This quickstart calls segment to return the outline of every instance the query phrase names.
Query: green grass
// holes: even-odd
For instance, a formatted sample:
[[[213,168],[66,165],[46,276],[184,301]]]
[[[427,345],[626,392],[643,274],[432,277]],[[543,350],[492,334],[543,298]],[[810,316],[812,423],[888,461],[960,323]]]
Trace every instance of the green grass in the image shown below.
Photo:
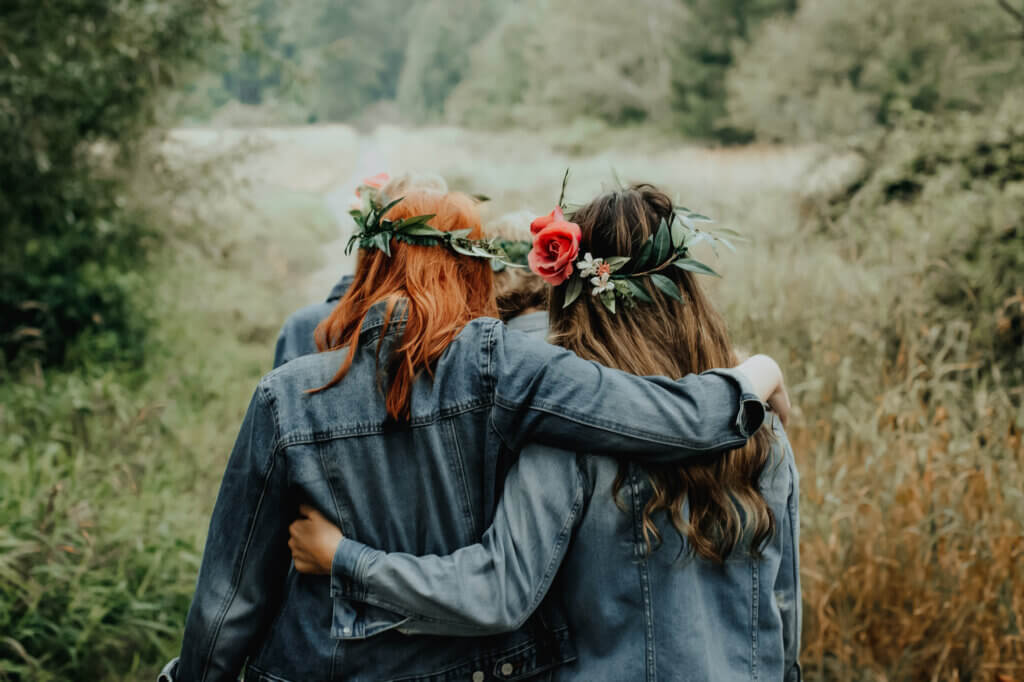
[[[214,235],[207,235],[202,250],[178,242],[159,257],[150,279],[156,284],[155,319],[143,370],[119,370],[94,366],[67,373],[26,374],[0,379],[0,609],[0,679],[48,680],[153,678],[163,661],[175,655],[199,565],[202,544],[223,466],[256,380],[270,368],[276,332],[287,313],[305,302],[303,275],[320,262],[318,246],[334,236],[334,224],[318,196],[277,190],[253,195],[234,210],[223,211]]]

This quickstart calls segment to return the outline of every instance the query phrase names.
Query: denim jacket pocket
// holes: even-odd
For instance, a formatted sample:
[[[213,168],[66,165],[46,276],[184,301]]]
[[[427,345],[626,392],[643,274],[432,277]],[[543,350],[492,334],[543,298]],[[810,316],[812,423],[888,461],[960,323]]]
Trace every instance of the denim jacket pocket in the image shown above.
[[[333,597],[332,604],[331,637],[339,640],[364,639],[401,626],[410,620],[409,617],[375,606],[338,597]]]

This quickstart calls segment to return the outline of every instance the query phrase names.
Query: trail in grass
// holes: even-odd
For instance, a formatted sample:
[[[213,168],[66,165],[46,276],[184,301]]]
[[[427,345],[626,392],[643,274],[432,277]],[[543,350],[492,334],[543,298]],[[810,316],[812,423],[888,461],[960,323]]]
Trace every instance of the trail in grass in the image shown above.
[[[346,181],[327,191],[324,198],[326,206],[338,224],[337,238],[322,246],[326,262],[323,267],[309,275],[306,290],[309,301],[322,300],[336,281],[343,275],[354,271],[355,253],[345,255],[344,250],[352,229],[352,220],[348,212],[355,190],[363,179],[380,172],[388,170],[387,160],[380,146],[372,135],[359,136],[359,147],[357,160],[352,173]]]

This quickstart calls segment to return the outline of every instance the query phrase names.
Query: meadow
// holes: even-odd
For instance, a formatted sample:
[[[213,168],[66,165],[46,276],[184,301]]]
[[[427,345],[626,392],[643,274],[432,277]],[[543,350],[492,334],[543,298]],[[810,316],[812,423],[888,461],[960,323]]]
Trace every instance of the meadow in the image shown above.
[[[651,181],[748,238],[735,253],[707,254],[724,278],[707,282],[740,347],[773,355],[783,365],[796,411],[790,431],[802,477],[803,666],[808,680],[1024,680],[1024,394],[1018,373],[993,360],[997,316],[965,312],[936,298],[935,272],[953,277],[948,261],[963,221],[927,215],[927,205],[892,204],[884,221],[859,227],[842,220],[844,191],[863,180],[863,157],[818,146],[711,149],[672,143],[627,127],[600,137],[584,126],[544,134],[471,132],[457,128],[379,128],[370,134],[334,126],[240,132],[174,131],[161,152],[171,164],[199,164],[219,182],[212,192],[194,188],[150,201],[171,201],[180,218],[144,280],[156,297],[145,366],[127,371],[96,364],[65,371],[27,372],[16,382],[0,382],[0,652],[0,680],[149,679],[176,652],[219,479],[251,391],[270,364],[277,330],[290,310],[319,298],[347,265],[339,248],[334,192],[371,161],[389,169],[438,172],[455,188],[488,194],[488,217],[518,210],[547,213],[557,199],[562,172],[571,169],[567,200],[579,202],[620,181]],[[935,229],[912,229],[923,218]]]

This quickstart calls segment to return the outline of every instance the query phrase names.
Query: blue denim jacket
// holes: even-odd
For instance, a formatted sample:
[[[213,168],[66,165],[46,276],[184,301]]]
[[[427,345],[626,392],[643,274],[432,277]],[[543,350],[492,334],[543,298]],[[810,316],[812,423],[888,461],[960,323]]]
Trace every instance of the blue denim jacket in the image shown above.
[[[442,555],[479,540],[492,520],[510,454],[532,441],[567,447],[580,442],[596,442],[602,450],[656,462],[737,447],[761,424],[765,413],[742,374],[726,370],[690,376],[676,382],[661,378],[640,378],[603,367],[505,327],[499,320],[480,318],[467,325],[436,364],[433,381],[424,376],[414,386],[410,423],[398,424],[387,417],[376,359],[378,344],[383,358],[402,329],[401,316],[385,330],[382,306],[376,306],[367,318],[351,371],[339,385],[315,395],[304,391],[326,384],[340,366],[345,350],[303,356],[286,363],[260,380],[229,459],[212,519],[195,595],[188,616],[180,660],[171,670],[178,681],[234,680],[245,664],[248,680],[436,680],[459,679],[520,679],[574,657],[562,623],[540,614],[514,633],[460,643],[434,637],[406,637],[395,629],[403,621],[388,609],[333,597],[330,578],[297,574],[287,549],[288,529],[300,502],[308,502],[341,527],[345,535],[389,551]]]
[[[317,352],[314,340],[314,333],[318,324],[329,315],[355,279],[350,275],[345,275],[335,284],[324,302],[312,304],[296,311],[287,318],[279,333],[275,348],[273,368],[275,368],[297,357]]]
[[[738,548],[722,567],[687,554],[687,546],[663,514],[655,518],[664,544],[647,556],[642,530],[642,512],[652,488],[643,468],[630,463],[618,506],[610,493],[620,467],[611,457],[578,456],[544,446],[528,446],[510,471],[494,522],[480,542],[443,557],[380,552],[348,538],[339,545],[332,571],[338,595],[387,606],[401,615],[404,632],[449,635],[489,634],[519,628],[554,585],[544,604],[555,600],[564,605],[579,658],[552,672],[556,680],[681,680],[704,681],[799,680],[800,619],[798,477],[790,447],[781,426],[773,419],[776,437],[771,462],[761,477],[760,488],[777,522],[777,531],[757,558]]]

